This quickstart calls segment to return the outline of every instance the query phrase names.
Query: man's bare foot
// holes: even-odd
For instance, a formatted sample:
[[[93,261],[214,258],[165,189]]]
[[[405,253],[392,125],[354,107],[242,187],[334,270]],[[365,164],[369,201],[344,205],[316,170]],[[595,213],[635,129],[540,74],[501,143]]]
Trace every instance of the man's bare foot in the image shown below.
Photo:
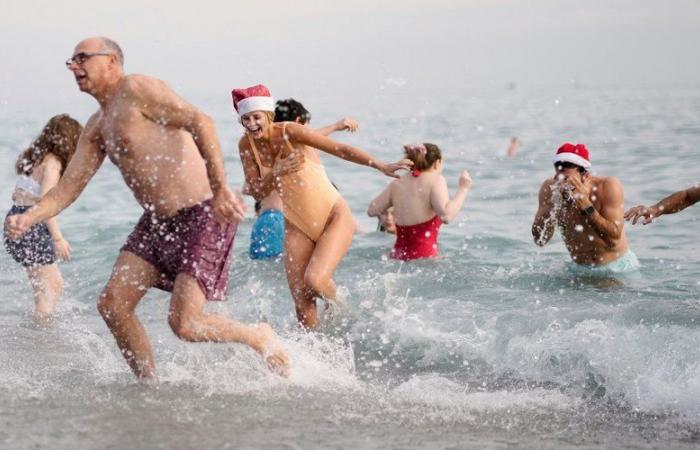
[[[279,340],[276,334],[269,324],[265,323],[259,323],[256,327],[258,332],[257,343],[253,348],[261,354],[270,369],[282,376],[288,377],[290,372],[289,357]]]

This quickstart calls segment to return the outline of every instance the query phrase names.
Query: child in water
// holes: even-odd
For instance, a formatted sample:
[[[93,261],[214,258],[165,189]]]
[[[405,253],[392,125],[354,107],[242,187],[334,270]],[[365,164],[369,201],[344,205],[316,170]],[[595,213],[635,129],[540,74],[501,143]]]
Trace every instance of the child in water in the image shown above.
[[[75,151],[82,127],[77,121],[65,114],[51,118],[35,141],[24,151],[20,154],[15,166],[18,177],[12,197],[13,205],[7,216],[22,214],[36,204],[59,180]],[[18,240],[11,240],[5,235],[4,240],[5,248],[15,261],[25,268],[32,289],[35,302],[35,317],[41,319],[51,315],[55,309],[63,289],[63,279],[56,263],[57,259],[66,260],[70,259],[71,247],[63,236],[55,217],[35,225]]]
[[[405,157],[413,162],[413,170],[390,183],[385,190],[372,201],[368,209],[368,215],[374,217],[381,216],[393,207],[394,218],[397,238],[391,254],[392,259],[409,260],[434,257],[438,255],[437,238],[441,224],[450,222],[461,209],[472,183],[469,173],[465,170],[460,174],[457,194],[450,200],[446,179],[441,174],[443,166],[440,149],[436,145],[429,143],[404,146]]]

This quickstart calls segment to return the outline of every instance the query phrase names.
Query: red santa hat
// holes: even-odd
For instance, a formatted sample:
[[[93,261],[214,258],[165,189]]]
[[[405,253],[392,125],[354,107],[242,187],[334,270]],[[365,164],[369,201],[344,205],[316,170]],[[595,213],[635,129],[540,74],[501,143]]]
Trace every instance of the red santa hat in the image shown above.
[[[233,104],[235,109],[240,116],[253,111],[270,111],[274,112],[275,108],[275,103],[270,92],[266,86],[261,84],[250,87],[241,89],[233,89],[232,92]]]
[[[564,143],[557,151],[552,160],[554,163],[561,162],[567,162],[572,163],[587,169],[591,167],[589,152],[584,144],[578,144]]]

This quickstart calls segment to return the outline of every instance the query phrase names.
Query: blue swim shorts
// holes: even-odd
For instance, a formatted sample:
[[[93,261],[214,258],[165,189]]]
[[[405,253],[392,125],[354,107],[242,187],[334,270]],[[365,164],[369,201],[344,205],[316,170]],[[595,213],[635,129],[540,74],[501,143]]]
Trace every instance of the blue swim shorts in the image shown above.
[[[635,254],[629,249],[628,249],[626,253],[617,259],[609,263],[597,266],[591,266],[572,263],[568,265],[570,271],[577,274],[586,275],[593,275],[597,274],[602,275],[624,274],[636,271],[640,268],[640,264]]]
[[[284,216],[282,211],[275,209],[269,209],[261,212],[253,226],[251,235],[249,255],[251,259],[267,259],[276,257],[282,253],[284,248]]]

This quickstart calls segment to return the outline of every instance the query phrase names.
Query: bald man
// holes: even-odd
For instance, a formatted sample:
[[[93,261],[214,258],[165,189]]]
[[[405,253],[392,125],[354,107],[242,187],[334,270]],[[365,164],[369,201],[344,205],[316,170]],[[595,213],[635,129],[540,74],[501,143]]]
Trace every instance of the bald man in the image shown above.
[[[14,240],[34,225],[56,215],[76,199],[107,157],[117,166],[144,213],[119,254],[111,276],[99,299],[98,310],[114,336],[121,351],[135,375],[140,378],[156,379],[154,359],[149,340],[134,311],[148,288],[155,287],[172,292],[168,322],[179,339],[194,342],[241,342],[260,352],[271,367],[286,373],[289,359],[269,325],[262,323],[250,326],[217,314],[207,314],[202,311],[207,301],[225,299],[231,253],[237,223],[244,215],[243,203],[228,188],[220,147],[212,119],[178,96],[163,82],[144,75],[126,75],[123,70],[123,52],[115,42],[103,37],[94,37],[79,42],[66,65],[74,76],[79,89],[97,99],[100,108],[89,119],[79,141],[77,150],[58,185],[27,213],[8,217],[5,229]]]

